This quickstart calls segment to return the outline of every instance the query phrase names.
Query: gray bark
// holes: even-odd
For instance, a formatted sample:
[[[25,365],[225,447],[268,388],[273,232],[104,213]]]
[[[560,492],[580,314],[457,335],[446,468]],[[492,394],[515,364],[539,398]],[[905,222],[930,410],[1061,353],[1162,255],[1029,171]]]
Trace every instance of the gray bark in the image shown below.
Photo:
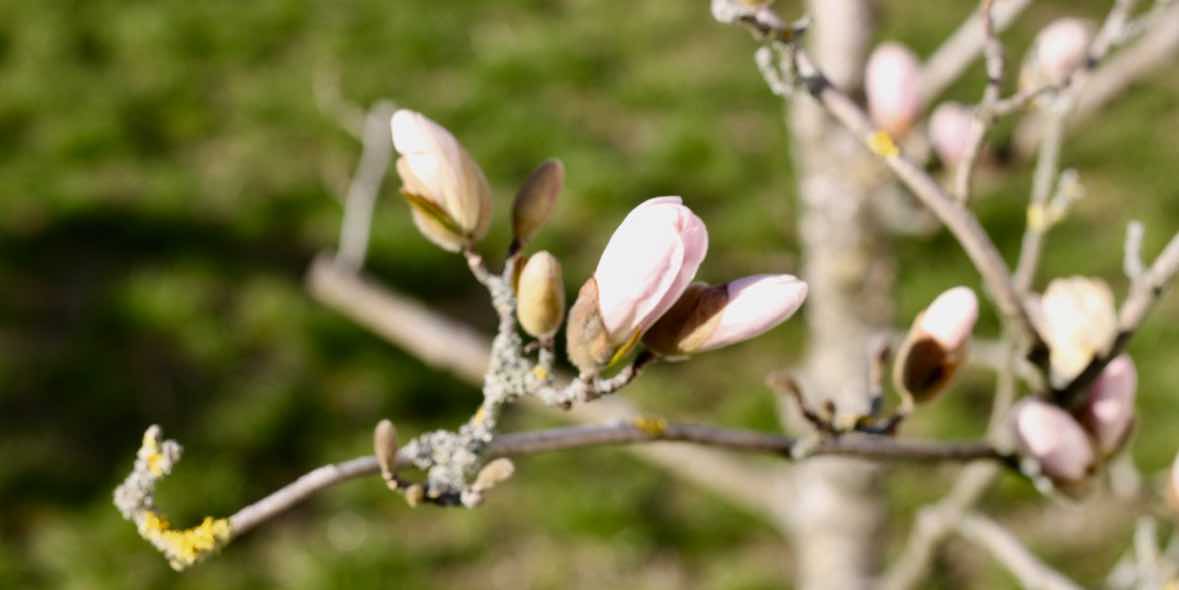
[[[805,389],[815,395],[812,404],[834,403],[837,419],[867,412],[869,402],[865,379],[866,351],[872,337],[886,325],[891,310],[891,263],[867,203],[872,188],[866,183],[875,164],[852,135],[827,116],[821,106],[802,95],[794,101],[789,120],[796,168],[800,181],[800,219],[805,278],[810,288],[806,313],[810,336],[808,357],[801,376]],[[820,458],[796,466],[781,510],[796,553],[798,587],[809,590],[868,588],[880,565],[879,539],[884,520],[879,468],[862,461]],[[835,85],[853,95],[859,94],[864,63],[874,26],[871,3],[864,0],[810,0],[807,12],[815,19],[809,35],[817,61]]]

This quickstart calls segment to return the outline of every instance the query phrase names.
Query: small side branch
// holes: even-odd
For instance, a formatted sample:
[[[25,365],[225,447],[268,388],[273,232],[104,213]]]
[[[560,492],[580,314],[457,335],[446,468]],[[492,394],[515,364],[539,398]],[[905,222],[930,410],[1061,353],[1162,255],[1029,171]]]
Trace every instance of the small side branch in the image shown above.
[[[996,107],[999,103],[1004,73],[1004,61],[1003,48],[998,38],[994,20],[994,0],[982,0],[979,10],[979,18],[984,38],[983,52],[985,57],[987,80],[982,98],[974,113],[974,119],[966,155],[956,171],[954,193],[960,203],[966,203],[970,198],[973,175],[987,135],[996,116]]]
[[[922,70],[921,81],[921,95],[926,104],[936,98],[965,72],[983,50],[986,40],[982,25],[984,9],[980,9],[972,14],[934,53],[926,62]],[[1025,9],[1031,4],[1031,0],[995,0],[989,16],[993,22],[992,29],[996,34],[1007,29]]]
[[[1034,555],[1016,538],[996,523],[982,516],[975,514],[968,514],[958,523],[958,532],[966,539],[991,553],[994,558],[1005,566],[1019,581],[1022,587],[1034,590],[1081,590],[1081,587],[1041,561]]]

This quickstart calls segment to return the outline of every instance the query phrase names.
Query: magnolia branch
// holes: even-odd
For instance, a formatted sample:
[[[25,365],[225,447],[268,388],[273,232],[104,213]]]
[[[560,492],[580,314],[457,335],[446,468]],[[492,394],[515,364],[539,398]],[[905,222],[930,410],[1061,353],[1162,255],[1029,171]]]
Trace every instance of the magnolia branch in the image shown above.
[[[982,27],[987,8],[980,8],[971,15],[934,53],[926,62],[922,70],[921,79],[921,95],[924,102],[928,104],[960,77],[983,50],[988,36]],[[1031,4],[1031,0],[995,0],[990,8],[991,32],[995,34],[1006,30],[1025,9]]]
[[[925,205],[942,221],[961,244],[977,269],[1004,317],[1014,320],[1031,336],[1036,337],[1039,333],[1012,281],[1009,269],[986,232],[971,212],[946,193],[938,182],[902,155],[892,138],[875,130],[865,114],[853,100],[831,85],[806,52],[800,47],[794,51],[795,66],[808,92],[838,121],[857,137],[862,144],[878,156],[914,194]]]
[[[408,297],[376,283],[362,274],[342,268],[329,256],[321,256],[312,264],[308,277],[308,288],[314,298],[432,366],[451,372],[471,384],[482,384],[490,353],[488,339],[464,324],[451,320]],[[756,514],[770,515],[773,494],[779,478],[711,449],[682,446],[633,448],[638,456],[685,480],[690,481]],[[583,423],[599,423],[638,415],[639,411],[627,400],[611,396],[565,410],[535,405],[564,418]],[[567,376],[557,375],[557,381],[569,381]]]
[[[998,39],[994,19],[994,0],[982,0],[978,15],[984,38],[983,52],[985,57],[987,80],[982,98],[976,110],[966,155],[958,167],[955,178],[954,193],[960,203],[965,203],[970,198],[973,175],[988,132],[996,116],[996,108],[999,102],[1004,74],[1004,61],[1003,48]]]
[[[964,538],[985,549],[1014,575],[1022,587],[1035,590],[1081,590],[1079,586],[1041,561],[1034,555],[1016,538],[998,524],[980,515],[968,514],[962,518],[957,527],[959,533]]]
[[[577,426],[499,435],[488,445],[487,458],[525,456],[543,453],[605,446],[641,444],[659,442],[680,442],[729,451],[768,455],[794,461],[801,439],[759,432],[695,424],[669,422],[655,418],[640,418],[605,425]],[[937,442],[897,439],[883,435],[850,434],[823,440],[815,444],[805,443],[807,456],[844,456],[876,461],[920,463],[992,461],[1014,466],[1014,459],[984,442]],[[379,465],[375,456],[366,456],[318,468],[262,499],[238,511],[228,518],[233,537],[239,536],[325,489],[352,479],[379,473]],[[411,467],[409,456],[403,452],[397,455],[396,468]]]

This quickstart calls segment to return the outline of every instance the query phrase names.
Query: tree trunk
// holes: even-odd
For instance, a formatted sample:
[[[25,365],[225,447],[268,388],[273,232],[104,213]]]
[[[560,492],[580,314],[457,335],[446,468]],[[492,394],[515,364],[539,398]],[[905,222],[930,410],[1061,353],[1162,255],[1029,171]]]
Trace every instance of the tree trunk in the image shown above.
[[[800,378],[813,404],[833,403],[838,418],[865,414],[870,404],[866,384],[867,350],[872,337],[885,326],[891,311],[891,261],[868,205],[874,163],[864,149],[811,99],[803,95],[794,100],[790,119],[795,163],[800,182],[800,216],[805,278],[810,287],[807,309],[810,339],[808,357]],[[863,461],[825,458],[803,462],[793,469],[788,493],[782,495],[783,513],[796,555],[798,587],[809,590],[867,588],[880,567],[880,535],[884,519],[878,468]],[[860,93],[864,63],[874,24],[871,3],[865,0],[809,0],[809,14],[815,19],[808,35],[818,62],[836,86],[855,96]]]

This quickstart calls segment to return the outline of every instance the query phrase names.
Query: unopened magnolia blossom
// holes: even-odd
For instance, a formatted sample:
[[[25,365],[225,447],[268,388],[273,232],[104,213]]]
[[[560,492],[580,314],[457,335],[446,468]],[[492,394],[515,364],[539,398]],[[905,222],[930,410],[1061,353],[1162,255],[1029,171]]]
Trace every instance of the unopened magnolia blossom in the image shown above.
[[[451,133],[420,113],[402,109],[395,112],[391,120],[393,144],[400,157],[395,165],[403,183],[403,193],[411,205],[415,224],[428,239],[446,250],[457,251],[482,238],[487,232],[491,216],[491,191],[483,171]]]
[[[965,358],[970,337],[978,317],[978,305],[977,298],[972,290],[964,286],[958,286],[943,292],[916,318],[897,357],[894,367],[894,381],[896,386],[912,394],[917,401],[928,401],[945,388]]]
[[[916,121],[921,111],[920,80],[920,64],[916,56],[900,43],[890,42],[878,46],[870,56],[865,73],[865,89],[869,111],[873,122],[881,129],[896,137],[904,136]]]
[[[1107,354],[1113,346],[1117,333],[1117,314],[1112,293],[1107,285],[1100,280],[1083,277],[1071,277],[1051,281],[1040,300],[1039,306],[1043,322],[1043,336],[1050,349],[1050,374],[1052,387],[1062,387],[1082,373],[1095,356]]]
[[[1061,86],[1085,63],[1088,48],[1093,39],[1094,27],[1090,22],[1083,19],[1070,17],[1055,20],[1039,32],[1024,60],[1020,71],[1019,84],[1022,91],[1031,91],[1050,86]]]
[[[529,257],[520,274],[517,290],[517,317],[525,332],[537,338],[550,339],[558,330],[564,317],[565,309],[565,294],[560,263],[552,254],[546,251],[540,251]]]
[[[1102,453],[1107,456],[1117,451],[1127,438],[1134,421],[1134,406],[1136,394],[1137,376],[1135,366],[1129,355],[1123,354],[1110,361],[1092,385],[1086,403],[1077,411],[1076,416],[1079,421],[1095,440]]]
[[[956,165],[966,158],[967,153],[975,135],[974,118],[970,109],[957,102],[947,102],[939,105],[933,112],[930,118],[928,131],[931,144],[937,154],[944,164],[948,166]]]
[[[583,371],[592,372],[602,368],[617,354],[626,352],[679,299],[691,282],[707,251],[708,235],[703,222],[674,195],[647,200],[631,211],[612,235],[600,259],[593,277],[583,286],[571,311],[567,336],[570,359]]]
[[[670,310],[657,322],[644,339],[644,344],[665,357],[676,358],[720,348],[759,336],[791,317],[803,303],[807,294],[807,284],[791,275],[757,275],[741,278],[722,285],[711,286],[701,283],[693,284]]]
[[[1095,457],[1090,440],[1076,420],[1061,408],[1036,399],[1029,399],[1019,403],[1012,410],[1016,438],[1024,452],[1038,463],[1043,474],[1058,484],[1071,484],[1079,482],[1087,477],[1095,462]]]

